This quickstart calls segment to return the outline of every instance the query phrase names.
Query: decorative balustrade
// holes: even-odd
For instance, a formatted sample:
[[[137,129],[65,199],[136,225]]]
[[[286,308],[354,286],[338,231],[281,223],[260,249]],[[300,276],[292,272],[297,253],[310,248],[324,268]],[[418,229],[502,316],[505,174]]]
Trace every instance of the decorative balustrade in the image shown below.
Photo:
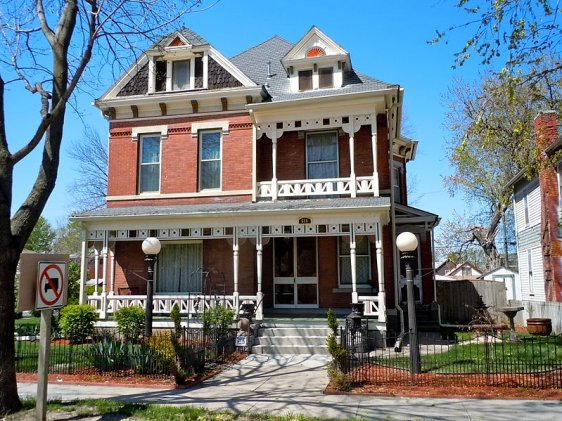
[[[365,194],[378,195],[378,191],[375,191],[375,184],[372,176],[355,177],[355,189],[352,189],[352,178],[346,178],[312,179],[308,180],[283,180],[277,181],[277,198],[287,197],[318,196],[332,195],[353,196],[356,194]],[[273,198],[274,192],[273,184],[270,180],[263,182],[259,182],[257,186],[257,198]]]
[[[183,295],[155,295],[153,299],[153,314],[158,315],[169,315],[174,305],[178,305],[181,314],[186,315],[195,315],[206,311],[219,305],[225,307],[240,310],[240,305],[251,303],[257,306],[258,301],[256,296],[213,295],[193,294]],[[146,295],[110,295],[94,295],[88,296],[87,302],[96,309],[101,318],[105,318],[107,314],[112,314],[124,307],[137,306],[146,307]]]

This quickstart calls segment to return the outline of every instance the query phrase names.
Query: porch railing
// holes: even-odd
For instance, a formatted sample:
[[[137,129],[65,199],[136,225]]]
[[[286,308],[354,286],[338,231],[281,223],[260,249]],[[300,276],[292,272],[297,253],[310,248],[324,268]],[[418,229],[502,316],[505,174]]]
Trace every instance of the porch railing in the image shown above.
[[[366,316],[377,317],[378,321],[383,322],[386,320],[386,311],[384,303],[384,295],[379,294],[378,296],[359,296],[358,299],[359,302],[364,304],[363,314]]]
[[[158,315],[165,315],[170,314],[173,306],[177,304],[182,315],[196,315],[219,305],[227,308],[231,308],[240,311],[242,304],[250,304],[258,305],[258,296],[216,295],[192,294],[171,295],[155,295],[153,299],[153,314]],[[137,306],[146,307],[146,295],[125,295],[101,294],[99,295],[88,295],[87,300],[88,304],[94,307],[99,314],[101,319],[105,319],[109,315],[124,307]]]
[[[378,195],[372,176],[355,177],[355,187],[351,178],[338,178],[320,179],[298,180],[278,180],[275,187],[272,181],[259,182],[257,185],[257,198],[285,198],[307,196],[337,195],[354,197],[357,194],[363,194]]]

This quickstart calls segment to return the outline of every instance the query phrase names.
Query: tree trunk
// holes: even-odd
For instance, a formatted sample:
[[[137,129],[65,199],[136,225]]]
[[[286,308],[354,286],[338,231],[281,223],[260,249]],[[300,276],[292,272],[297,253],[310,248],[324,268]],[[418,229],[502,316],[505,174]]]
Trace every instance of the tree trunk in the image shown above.
[[[16,244],[12,240],[12,243],[0,248],[0,313],[3,317],[0,317],[0,386],[0,415],[15,412],[21,409],[22,405],[18,396],[17,387],[15,363],[15,343],[14,339],[15,319],[15,277],[20,251]]]

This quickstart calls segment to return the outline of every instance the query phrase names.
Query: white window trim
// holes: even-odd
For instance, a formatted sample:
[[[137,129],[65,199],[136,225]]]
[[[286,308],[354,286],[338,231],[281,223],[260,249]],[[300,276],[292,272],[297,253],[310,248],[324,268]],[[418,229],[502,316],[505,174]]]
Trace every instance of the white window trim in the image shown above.
[[[192,137],[197,139],[199,136],[198,131],[217,130],[221,130],[223,136],[229,134],[229,120],[222,120],[220,121],[216,121],[196,122],[192,123],[191,129]]]
[[[132,141],[139,141],[139,135],[151,134],[150,135],[158,134],[161,136],[161,140],[166,140],[168,136],[168,125],[157,125],[153,126],[132,127]]]
[[[198,137],[198,184],[198,192],[213,191],[222,191],[222,186],[223,162],[223,132],[216,128],[215,129],[201,130],[198,131],[201,136]],[[220,161],[220,165],[219,186],[211,188],[202,188],[201,185],[202,176],[201,173],[201,164],[203,161],[201,157],[201,151],[202,135],[205,133],[220,133],[220,145],[219,158],[211,161]],[[210,161],[209,159],[205,161]]]
[[[162,137],[160,133],[143,133],[139,139],[139,149],[138,172],[138,195],[152,194],[152,195],[160,193],[162,185]],[[159,157],[158,164],[159,168],[158,175],[158,190],[152,191],[141,192],[141,170],[143,165],[142,158],[142,143],[144,137],[156,137],[156,136],[160,137],[159,148]],[[153,165],[156,163],[151,163],[149,164]]]
[[[341,264],[342,258],[346,258],[351,259],[351,255],[341,255],[341,242],[343,239],[343,237],[337,237],[337,251],[338,255],[337,259],[338,265],[337,269],[338,279],[338,288],[348,289],[352,289],[352,283],[347,284],[341,283]],[[367,255],[361,254],[356,253],[356,257],[368,257],[368,261],[369,279],[372,283],[372,268],[371,249],[371,245],[367,239],[368,244],[367,249]],[[357,288],[359,289],[367,287],[372,288],[372,285],[368,283],[361,283],[357,282]]]

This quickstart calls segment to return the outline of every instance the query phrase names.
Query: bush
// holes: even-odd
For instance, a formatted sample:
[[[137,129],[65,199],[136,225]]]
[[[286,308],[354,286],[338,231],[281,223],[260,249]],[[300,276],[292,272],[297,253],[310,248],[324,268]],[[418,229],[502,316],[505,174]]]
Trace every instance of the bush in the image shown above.
[[[350,389],[350,384],[349,380],[344,372],[346,366],[348,355],[347,350],[339,344],[337,337],[338,325],[337,318],[334,312],[330,309],[327,314],[328,326],[330,328],[331,332],[327,339],[327,345],[328,351],[332,357],[332,361],[328,364],[328,376],[337,390],[345,391]]]
[[[216,306],[203,313],[202,318],[203,326],[203,330],[206,335],[216,339],[217,341],[223,339],[228,336],[228,334],[234,321],[235,313],[233,309],[220,306]]]
[[[65,307],[61,310],[61,314],[59,322],[59,327],[65,338],[69,339],[73,343],[83,343],[86,339],[88,337],[92,335],[94,331],[94,323],[97,319],[97,315],[94,308],[88,305],[70,305]]]
[[[129,307],[124,307],[116,311],[114,316],[117,323],[117,330],[124,338],[125,342],[133,342],[139,338],[143,333],[145,325],[145,313],[144,309],[138,306],[131,306]]]
[[[100,371],[114,371],[121,370],[126,367],[127,357],[127,345],[122,343],[111,337],[103,337],[100,341],[93,345],[90,352],[93,360],[92,365]]]

